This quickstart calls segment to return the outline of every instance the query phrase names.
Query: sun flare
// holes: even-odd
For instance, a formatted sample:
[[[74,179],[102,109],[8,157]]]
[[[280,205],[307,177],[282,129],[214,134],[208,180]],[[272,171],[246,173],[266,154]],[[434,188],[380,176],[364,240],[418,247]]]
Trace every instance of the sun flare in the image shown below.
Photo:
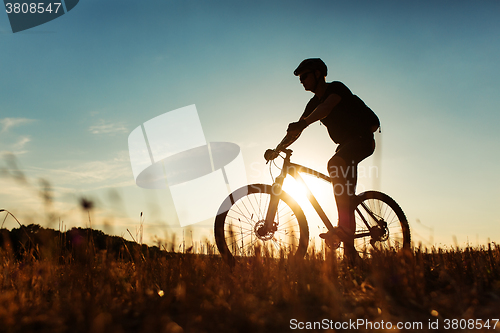
[[[313,237],[320,232],[324,232],[324,225],[307,197],[307,191],[303,184],[288,176],[285,180],[283,186],[283,190],[291,196],[303,210],[308,222],[310,230],[310,236]],[[307,187],[311,192],[327,215],[331,222],[335,225],[337,221],[337,214],[335,202],[333,195],[332,185],[325,181],[306,174],[301,174]]]

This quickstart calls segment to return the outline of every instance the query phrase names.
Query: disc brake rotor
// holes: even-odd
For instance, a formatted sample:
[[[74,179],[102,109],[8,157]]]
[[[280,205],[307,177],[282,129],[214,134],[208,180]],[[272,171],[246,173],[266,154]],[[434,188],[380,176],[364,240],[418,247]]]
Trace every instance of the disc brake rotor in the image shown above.
[[[254,229],[255,235],[260,239],[264,241],[267,241],[272,239],[276,230],[277,230],[277,224],[273,222],[273,228],[272,228],[263,235],[261,235],[263,229],[265,224],[265,220],[260,220],[255,224]]]

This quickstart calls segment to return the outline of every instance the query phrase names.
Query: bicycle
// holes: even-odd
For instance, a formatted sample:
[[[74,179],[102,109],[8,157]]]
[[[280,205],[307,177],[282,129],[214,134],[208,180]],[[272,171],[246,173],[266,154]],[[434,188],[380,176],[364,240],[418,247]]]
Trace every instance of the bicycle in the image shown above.
[[[329,231],[333,230],[333,225],[304,181],[300,173],[308,174],[331,183],[331,178],[317,171],[298,164],[292,163],[290,159],[293,151],[289,149],[281,149],[276,154],[284,159],[280,174],[275,179],[273,185],[261,184],[252,184],[237,189],[226,198],[220,207],[216,216],[214,228],[216,244],[221,255],[228,264],[234,265],[237,257],[255,256],[256,251],[265,251],[272,256],[276,254],[288,256],[303,257],[307,251],[309,240],[309,231],[306,218],[301,208],[291,196],[281,189],[286,176],[290,175],[303,185],[308,199],[326,227]],[[354,236],[354,244],[356,251],[364,254],[385,249],[401,249],[410,247],[410,230],[405,214],[397,203],[386,194],[376,191],[367,191],[354,196],[354,210],[356,221],[356,228]]]

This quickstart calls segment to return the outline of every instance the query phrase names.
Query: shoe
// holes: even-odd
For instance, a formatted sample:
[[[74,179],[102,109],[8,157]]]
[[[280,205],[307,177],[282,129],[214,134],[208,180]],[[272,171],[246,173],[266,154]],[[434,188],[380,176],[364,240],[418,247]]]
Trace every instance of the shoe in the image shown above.
[[[327,233],[323,233],[319,234],[320,238],[324,239],[327,246],[334,250],[339,249],[340,245],[344,240],[348,240],[349,238],[348,234],[340,227],[334,227],[332,231],[328,231]]]

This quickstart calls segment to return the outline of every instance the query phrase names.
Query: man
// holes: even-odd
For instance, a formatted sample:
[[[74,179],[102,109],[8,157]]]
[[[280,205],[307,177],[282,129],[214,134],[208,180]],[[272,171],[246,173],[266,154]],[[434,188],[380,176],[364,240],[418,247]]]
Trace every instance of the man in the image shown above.
[[[377,116],[356,96],[342,83],[337,81],[327,83],[325,78],[327,74],[327,67],[321,59],[317,58],[303,60],[294,72],[294,76],[298,76],[305,90],[314,93],[313,97],[308,103],[298,122],[289,124],[285,140],[277,147],[276,152],[280,149],[284,149],[296,140],[307,126],[317,121],[321,121],[327,129],[331,139],[339,145],[328,163],[328,171],[332,180],[339,218],[338,225],[333,231],[320,235],[331,247],[337,248],[343,240],[346,256],[351,257],[358,255],[354,249],[353,238],[355,230],[355,217],[351,210],[351,200],[355,195],[355,190],[357,179],[357,167],[360,161],[374,153],[375,145],[373,132],[380,126]]]

